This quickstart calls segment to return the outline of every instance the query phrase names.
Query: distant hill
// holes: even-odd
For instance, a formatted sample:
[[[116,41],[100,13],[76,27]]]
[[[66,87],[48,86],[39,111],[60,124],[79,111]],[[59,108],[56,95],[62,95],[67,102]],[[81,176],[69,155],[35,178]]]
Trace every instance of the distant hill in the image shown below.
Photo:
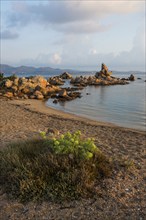
[[[94,75],[96,71],[86,71],[86,67],[85,66],[85,71],[74,70],[70,69],[57,69],[49,67],[40,67],[38,68],[30,66],[23,66],[15,67],[8,65],[4,64],[0,64],[0,72],[2,72],[6,75],[10,75],[15,74],[19,76],[26,76],[37,75],[50,76],[59,75],[63,73],[64,72],[68,72],[72,74],[73,75],[85,75],[92,74]],[[140,74],[145,72],[135,71],[113,71],[113,75],[116,74]]]
[[[39,67],[39,68],[28,66],[23,66],[15,67],[4,64],[0,64],[0,72],[1,72],[7,75],[15,74],[18,75],[24,75],[25,77],[26,73],[28,75],[57,75],[62,73],[66,71],[72,73],[81,73],[81,71],[72,70],[66,69],[57,69],[49,67]]]

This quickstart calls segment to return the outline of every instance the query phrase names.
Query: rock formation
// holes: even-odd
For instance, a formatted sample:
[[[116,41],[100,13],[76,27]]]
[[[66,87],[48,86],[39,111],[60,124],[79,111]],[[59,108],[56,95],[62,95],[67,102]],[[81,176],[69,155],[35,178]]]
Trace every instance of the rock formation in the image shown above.
[[[65,73],[62,73],[59,77],[63,79],[71,79],[72,77],[72,75],[67,72],[63,72]]]
[[[104,78],[109,77],[112,73],[112,71],[108,71],[108,68],[103,62],[101,66],[101,71],[100,72],[96,72],[95,76],[97,77],[95,78]]]
[[[29,98],[31,99],[33,98],[38,99],[42,99],[46,98],[53,93],[57,92],[60,90],[62,90],[57,86],[51,85],[44,77],[40,76],[27,77],[23,77],[19,78],[15,76],[14,78],[9,77],[4,79],[0,81],[0,93],[4,96],[10,98],[21,98],[25,99]]]
[[[134,81],[135,79],[134,75],[132,73],[129,78],[130,81]]]

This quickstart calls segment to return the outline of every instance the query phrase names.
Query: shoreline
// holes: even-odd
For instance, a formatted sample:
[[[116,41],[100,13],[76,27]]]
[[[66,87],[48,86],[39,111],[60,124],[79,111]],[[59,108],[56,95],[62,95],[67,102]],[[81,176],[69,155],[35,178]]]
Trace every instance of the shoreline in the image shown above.
[[[47,105],[46,106],[46,101],[37,100],[33,99],[28,99],[26,100],[10,100],[11,104],[16,105],[25,106],[25,109],[28,109],[32,111],[39,112],[45,114],[50,115],[54,117],[62,117],[66,119],[78,120],[87,123],[97,125],[117,128],[129,131],[144,133],[145,133],[145,131],[140,129],[126,127],[114,124],[115,123],[99,121],[95,120],[82,116],[67,112],[62,111],[58,109],[56,109]]]

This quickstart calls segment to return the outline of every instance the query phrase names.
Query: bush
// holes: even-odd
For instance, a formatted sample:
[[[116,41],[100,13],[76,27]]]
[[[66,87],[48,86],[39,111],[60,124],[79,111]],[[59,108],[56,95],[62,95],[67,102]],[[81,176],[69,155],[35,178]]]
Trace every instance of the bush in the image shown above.
[[[39,200],[49,200],[58,201],[74,199],[78,199],[82,197],[94,196],[97,193],[94,186],[103,178],[109,176],[112,169],[111,163],[95,145],[92,139],[82,139],[79,131],[73,134],[68,133],[55,139],[49,139],[43,134],[43,139],[27,141],[27,142],[13,144],[6,149],[0,152],[0,166],[1,170],[0,183],[5,191],[14,198],[18,198],[22,201]]]

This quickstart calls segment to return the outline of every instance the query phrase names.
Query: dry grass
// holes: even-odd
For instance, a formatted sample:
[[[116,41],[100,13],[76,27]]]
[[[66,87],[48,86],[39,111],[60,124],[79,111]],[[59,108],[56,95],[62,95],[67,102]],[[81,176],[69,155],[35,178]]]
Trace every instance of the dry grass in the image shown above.
[[[111,163],[105,155],[101,151],[97,151],[94,153],[92,158],[82,158],[77,154],[72,157],[68,154],[56,154],[52,149],[53,144],[52,140],[38,139],[40,140],[34,140],[23,142],[15,143],[10,145],[5,149],[0,152],[0,167],[1,171],[0,182],[4,191],[9,194],[9,196],[13,198],[17,198],[24,202],[28,201],[45,200],[58,201],[78,199],[82,197],[87,198],[91,196],[97,195],[96,189],[95,185],[96,185],[104,178],[110,175],[113,168]]]

